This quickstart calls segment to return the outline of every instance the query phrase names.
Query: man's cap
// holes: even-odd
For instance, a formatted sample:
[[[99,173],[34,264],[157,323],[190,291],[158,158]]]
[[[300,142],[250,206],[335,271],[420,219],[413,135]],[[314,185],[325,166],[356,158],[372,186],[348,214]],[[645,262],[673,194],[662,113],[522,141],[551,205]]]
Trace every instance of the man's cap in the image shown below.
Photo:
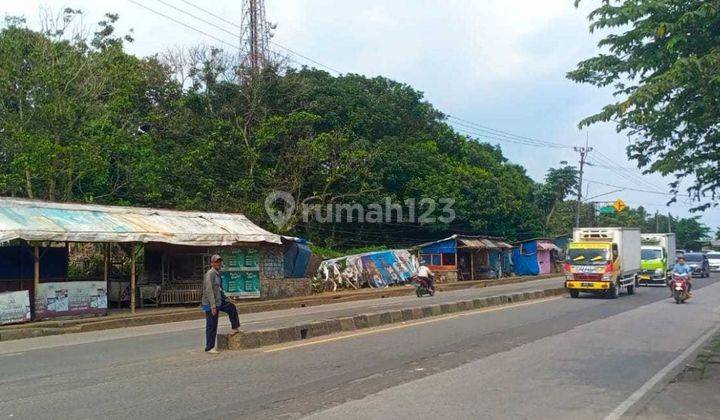
[[[213,263],[219,260],[222,260],[221,256],[217,254],[213,254],[210,259],[211,263]]]

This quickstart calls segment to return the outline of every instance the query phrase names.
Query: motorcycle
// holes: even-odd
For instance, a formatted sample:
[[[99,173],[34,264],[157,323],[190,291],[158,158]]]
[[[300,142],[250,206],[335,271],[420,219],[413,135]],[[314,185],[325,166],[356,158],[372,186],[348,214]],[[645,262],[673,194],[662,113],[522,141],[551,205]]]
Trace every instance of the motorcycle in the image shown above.
[[[673,273],[672,280],[670,284],[670,288],[676,303],[679,304],[690,298],[689,289],[689,274],[682,274],[682,275]]]
[[[416,294],[418,298],[422,297],[426,295],[430,296],[434,296],[435,292],[434,286],[430,288],[430,283],[425,278],[415,277],[413,278],[416,289]]]

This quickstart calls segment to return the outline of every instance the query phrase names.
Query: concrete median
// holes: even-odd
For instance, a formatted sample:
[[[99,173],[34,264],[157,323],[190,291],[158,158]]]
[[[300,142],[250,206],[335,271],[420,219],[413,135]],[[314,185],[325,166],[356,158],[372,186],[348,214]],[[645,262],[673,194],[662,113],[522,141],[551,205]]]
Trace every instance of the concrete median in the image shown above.
[[[322,320],[291,326],[242,332],[233,336],[218,334],[218,348],[225,350],[236,350],[251,349],[346,332],[383,326],[393,324],[408,322],[424,318],[429,318],[454,313],[474,310],[520,302],[547,298],[557,296],[566,293],[566,288],[556,288],[527,292],[493,296],[468,300],[402,309],[390,309],[378,312],[360,314],[350,317],[345,317]]]

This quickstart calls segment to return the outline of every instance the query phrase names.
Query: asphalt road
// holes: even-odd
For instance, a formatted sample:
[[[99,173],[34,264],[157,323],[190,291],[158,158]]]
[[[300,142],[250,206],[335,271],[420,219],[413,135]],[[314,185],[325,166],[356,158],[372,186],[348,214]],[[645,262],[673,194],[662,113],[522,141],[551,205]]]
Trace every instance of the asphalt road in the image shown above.
[[[710,279],[695,279],[696,296],[683,306],[671,303],[664,288],[640,288],[636,295],[612,300],[591,297],[576,299],[561,297],[457,314],[251,351],[225,353],[214,357],[201,352],[202,324],[195,321],[0,343],[0,418],[292,418],[310,416],[317,418],[605,418],[633,395],[642,403],[642,396],[636,393],[720,321],[720,283],[717,275]],[[294,310],[245,318],[246,324],[264,325],[293,318],[330,316],[339,311],[366,311],[372,305],[414,305],[418,299],[400,298]],[[450,299],[450,293],[488,293],[479,290],[442,293],[435,299]]]

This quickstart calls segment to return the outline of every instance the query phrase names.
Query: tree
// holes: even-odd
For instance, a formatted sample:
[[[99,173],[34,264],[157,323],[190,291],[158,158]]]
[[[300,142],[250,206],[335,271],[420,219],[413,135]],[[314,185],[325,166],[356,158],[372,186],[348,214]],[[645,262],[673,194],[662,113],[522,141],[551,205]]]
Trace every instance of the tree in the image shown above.
[[[567,165],[560,168],[550,168],[547,172],[545,179],[545,183],[541,186],[539,195],[541,202],[541,207],[546,211],[545,224],[548,227],[558,204],[562,202],[567,196],[577,189],[578,183],[578,171],[576,167]]]
[[[700,216],[696,216],[689,218],[681,218],[673,221],[673,230],[676,234],[677,242],[677,247],[687,249],[700,250],[701,246],[700,242],[707,239],[711,229],[699,221]]]
[[[712,201],[699,204],[696,211],[716,204],[720,190],[720,84],[717,79],[720,66],[720,0],[624,0],[620,1],[605,1],[589,15],[591,32],[616,30],[604,37],[598,45],[604,52],[579,63],[576,69],[568,73],[568,78],[577,82],[591,84],[599,87],[612,86],[617,101],[607,105],[598,113],[580,121],[580,127],[603,121],[617,122],[617,130],[636,137],[627,150],[628,156],[648,173],[672,174],[676,178],[670,185],[672,193],[678,194],[681,180],[688,177],[694,181],[687,191],[694,200],[700,202],[709,197]]]

